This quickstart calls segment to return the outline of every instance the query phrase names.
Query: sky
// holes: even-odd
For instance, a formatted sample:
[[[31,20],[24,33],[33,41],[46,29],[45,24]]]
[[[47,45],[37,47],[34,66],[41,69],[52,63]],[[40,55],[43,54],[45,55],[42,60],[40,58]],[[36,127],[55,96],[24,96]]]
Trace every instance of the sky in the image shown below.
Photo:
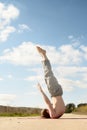
[[[29,107],[39,107],[41,108],[46,106],[41,95],[37,88],[37,83],[39,82],[43,88],[44,91],[50,99],[51,99],[44,80],[44,75],[41,60],[42,60],[36,49],[37,45],[47,50],[47,56],[49,57],[52,67],[53,72],[61,85],[63,89],[63,97],[65,104],[72,103],[76,105],[80,103],[87,103],[87,44],[87,0],[4,0],[0,0],[0,105],[18,106]]]

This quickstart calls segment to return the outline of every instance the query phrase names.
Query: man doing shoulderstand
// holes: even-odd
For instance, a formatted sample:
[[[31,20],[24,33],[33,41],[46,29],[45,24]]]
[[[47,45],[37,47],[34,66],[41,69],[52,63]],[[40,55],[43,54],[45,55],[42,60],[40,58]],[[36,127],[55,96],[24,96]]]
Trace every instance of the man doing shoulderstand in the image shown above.
[[[60,84],[59,84],[52,71],[51,65],[49,60],[46,54],[46,50],[45,50],[38,46],[36,46],[37,50],[41,56],[43,60],[42,63],[44,71],[44,76],[47,87],[49,92],[51,96],[52,101],[51,103],[48,97],[47,97],[42,88],[40,84],[39,85],[39,82],[37,86],[40,91],[47,106],[47,109],[42,110],[41,115],[42,117],[47,118],[51,118],[56,119],[60,117],[64,114],[65,110],[65,105],[62,97],[63,91]]]

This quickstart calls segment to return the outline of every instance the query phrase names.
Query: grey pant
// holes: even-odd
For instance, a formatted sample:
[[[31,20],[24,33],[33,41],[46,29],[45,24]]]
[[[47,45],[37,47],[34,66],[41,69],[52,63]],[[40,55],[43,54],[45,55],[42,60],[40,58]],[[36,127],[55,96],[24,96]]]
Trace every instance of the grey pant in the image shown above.
[[[42,62],[43,63],[44,75],[45,81],[49,92],[51,96],[51,97],[60,96],[64,93],[63,92],[60,84],[59,84],[52,71],[50,61],[47,59]]]

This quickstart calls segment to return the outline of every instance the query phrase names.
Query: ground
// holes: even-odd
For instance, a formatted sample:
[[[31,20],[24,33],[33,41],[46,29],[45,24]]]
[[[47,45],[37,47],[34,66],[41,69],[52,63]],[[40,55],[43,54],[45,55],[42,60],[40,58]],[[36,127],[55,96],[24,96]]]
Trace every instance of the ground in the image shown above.
[[[59,119],[42,119],[39,117],[0,117],[0,130],[87,130],[87,115],[81,115],[69,114],[65,114]]]

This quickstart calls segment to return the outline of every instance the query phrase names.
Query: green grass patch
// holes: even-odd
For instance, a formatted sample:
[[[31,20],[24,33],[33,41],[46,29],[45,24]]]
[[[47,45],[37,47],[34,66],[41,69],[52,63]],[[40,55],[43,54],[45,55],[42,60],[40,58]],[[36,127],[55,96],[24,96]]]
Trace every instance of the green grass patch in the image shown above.
[[[81,106],[77,108],[72,112],[74,113],[87,115],[87,106]]]
[[[31,117],[36,116],[41,116],[38,114],[28,114],[24,113],[26,114],[20,113],[16,114],[18,113],[0,113],[0,117],[26,117],[33,116]]]

